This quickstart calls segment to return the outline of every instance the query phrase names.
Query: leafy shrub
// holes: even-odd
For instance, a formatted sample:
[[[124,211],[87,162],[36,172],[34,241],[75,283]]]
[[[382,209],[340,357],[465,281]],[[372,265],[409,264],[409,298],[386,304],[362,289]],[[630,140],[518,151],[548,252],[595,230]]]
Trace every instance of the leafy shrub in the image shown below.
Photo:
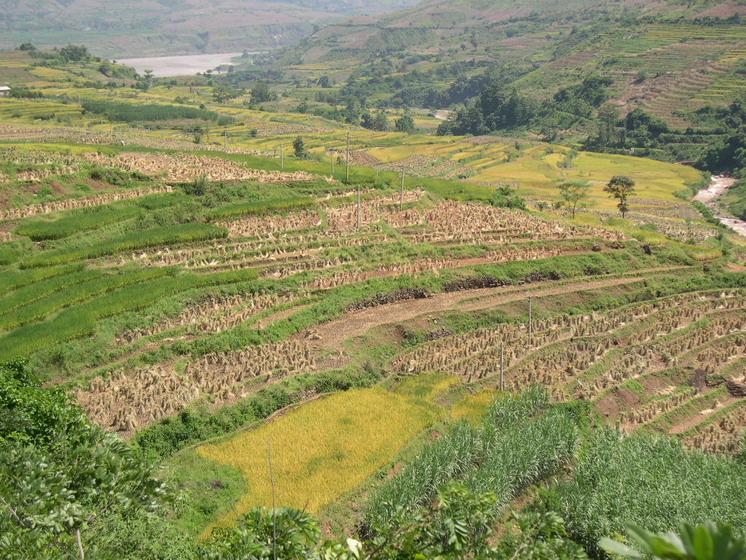
[[[216,112],[186,106],[158,104],[139,104],[99,100],[87,100],[82,103],[84,110],[92,113],[105,115],[109,120],[121,122],[133,122],[188,119],[217,121],[219,116]]]
[[[112,185],[119,186],[128,186],[134,181],[150,181],[149,177],[136,171],[130,172],[118,169],[95,166],[89,172],[89,177],[94,180],[105,182]]]

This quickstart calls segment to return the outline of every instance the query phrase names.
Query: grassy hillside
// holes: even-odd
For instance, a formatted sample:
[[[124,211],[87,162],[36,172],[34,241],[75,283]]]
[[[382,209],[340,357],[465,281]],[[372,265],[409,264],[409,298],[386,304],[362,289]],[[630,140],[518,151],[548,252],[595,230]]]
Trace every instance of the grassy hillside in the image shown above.
[[[281,84],[273,84],[262,103],[250,89],[230,88],[212,75],[154,80],[73,49],[62,52],[1,52],[0,62],[15,95],[0,99],[0,475],[0,495],[16,515],[0,517],[0,556],[14,560],[81,557],[183,560],[272,556],[268,544],[280,539],[278,558],[306,559],[321,537],[365,539],[370,560],[400,557],[405,546],[431,557],[460,558],[447,531],[457,525],[468,550],[481,558],[511,558],[533,538],[526,527],[549,524],[554,545],[598,559],[597,540],[635,522],[659,531],[715,518],[746,532],[741,493],[746,412],[746,242],[690,200],[709,177],[693,167],[623,154],[593,153],[517,131],[517,136],[427,134],[436,117],[416,111],[412,130],[375,130],[298,110]],[[604,188],[615,175],[632,178],[635,189],[624,217]],[[568,181],[588,187],[575,213],[562,200],[559,185]]]
[[[703,122],[692,112],[706,106],[727,106],[746,86],[746,35],[738,17],[746,12],[746,6],[731,2],[550,2],[546,1],[486,2],[426,2],[415,8],[371,21],[360,20],[326,26],[272,63],[288,79],[312,83],[325,74],[344,87],[341,95],[364,95],[371,106],[379,105],[442,108],[465,101],[479,91],[477,76],[494,73],[505,88],[542,101],[594,74],[611,79],[609,101],[624,114],[639,107],[661,118],[674,128],[699,127]],[[586,119],[574,118],[566,137],[588,134],[593,125]],[[300,91],[296,97],[314,100]]]

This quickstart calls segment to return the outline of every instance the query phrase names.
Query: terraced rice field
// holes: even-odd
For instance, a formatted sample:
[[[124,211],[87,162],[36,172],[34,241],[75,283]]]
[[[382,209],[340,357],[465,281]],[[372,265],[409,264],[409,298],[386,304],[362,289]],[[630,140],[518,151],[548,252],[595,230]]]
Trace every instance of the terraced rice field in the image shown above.
[[[341,496],[353,490],[387,463],[409,441],[438,419],[438,410],[434,403],[378,388],[346,392],[317,400],[270,421],[259,429],[245,432],[227,440],[202,446],[197,451],[202,458],[237,467],[247,480],[253,481],[245,494],[231,512],[218,521],[219,526],[229,524],[239,516],[257,505],[271,506],[273,499],[289,506],[317,513]],[[268,456],[272,462],[276,494],[272,496],[272,485],[266,480]],[[332,471],[344,474],[333,477],[327,475]]]
[[[572,168],[561,167],[566,149],[493,140],[438,140],[429,145],[413,137],[407,145],[361,148],[379,169],[354,165],[350,185],[327,172],[327,161],[286,161],[230,152],[182,152],[115,146],[17,144],[5,148],[0,251],[0,362],[21,357],[48,374],[47,383],[67,386],[91,419],[106,429],[147,446],[196,415],[217,419],[201,437],[169,438],[166,456],[194,444],[188,463],[238,470],[247,484],[240,498],[204,523],[205,527],[229,524],[252,507],[271,503],[265,459],[271,442],[282,504],[324,512],[365,484],[429,430],[458,417],[475,422],[499,391],[518,393],[536,384],[547,386],[554,400],[590,400],[604,418],[628,431],[668,432],[689,446],[727,455],[736,452],[744,423],[741,387],[746,347],[746,287],[742,274],[730,271],[710,228],[689,204],[673,195],[699,176],[687,168],[629,158],[580,154]],[[557,180],[573,176],[593,181],[595,210],[574,221],[560,212],[511,210],[490,205],[491,183],[516,182],[524,193],[548,199]],[[615,173],[629,173],[638,180],[640,195],[628,222],[617,228],[599,186]],[[474,172],[459,181],[417,176],[420,154]],[[252,423],[295,403],[299,407],[258,426]],[[428,392],[426,379],[445,380],[436,393]],[[654,223],[658,242],[649,244],[649,223]],[[409,165],[403,189],[397,166]]]

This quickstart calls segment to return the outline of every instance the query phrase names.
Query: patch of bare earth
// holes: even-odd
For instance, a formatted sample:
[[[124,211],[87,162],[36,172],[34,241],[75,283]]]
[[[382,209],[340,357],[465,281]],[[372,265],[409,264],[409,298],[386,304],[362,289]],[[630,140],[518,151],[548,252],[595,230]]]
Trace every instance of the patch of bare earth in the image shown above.
[[[388,324],[411,320],[422,315],[440,313],[448,310],[469,311],[477,311],[524,299],[530,295],[534,297],[551,297],[575,292],[600,289],[641,282],[645,279],[644,274],[667,269],[652,269],[633,276],[592,280],[588,279],[567,283],[548,282],[526,285],[478,289],[459,292],[437,294],[425,299],[410,300],[370,308],[346,314],[342,318],[333,320],[299,336],[313,340],[313,346],[334,351],[343,351],[345,341],[363,335],[373,328]]]

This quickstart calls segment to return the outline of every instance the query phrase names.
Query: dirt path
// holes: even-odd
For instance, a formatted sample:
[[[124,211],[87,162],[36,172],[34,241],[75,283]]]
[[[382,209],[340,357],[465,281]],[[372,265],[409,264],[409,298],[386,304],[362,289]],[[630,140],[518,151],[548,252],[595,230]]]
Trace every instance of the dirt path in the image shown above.
[[[720,197],[736,184],[736,180],[732,178],[723,176],[713,176],[710,184],[707,189],[700,191],[694,199],[706,205],[713,211],[720,222],[742,236],[746,236],[746,222],[727,214],[722,208],[719,203]]]
[[[426,314],[438,313],[454,309],[460,311],[477,311],[525,299],[529,294],[533,297],[548,297],[583,291],[606,288],[637,283],[644,280],[647,274],[687,267],[665,267],[663,268],[637,271],[635,275],[594,280],[575,281],[567,283],[547,282],[527,285],[480,289],[460,292],[437,294],[430,298],[417,300],[410,300],[371,308],[347,314],[343,317],[317,327],[312,333],[316,345],[322,348],[338,351],[343,349],[345,340],[363,335],[373,328],[392,323],[407,321]]]

